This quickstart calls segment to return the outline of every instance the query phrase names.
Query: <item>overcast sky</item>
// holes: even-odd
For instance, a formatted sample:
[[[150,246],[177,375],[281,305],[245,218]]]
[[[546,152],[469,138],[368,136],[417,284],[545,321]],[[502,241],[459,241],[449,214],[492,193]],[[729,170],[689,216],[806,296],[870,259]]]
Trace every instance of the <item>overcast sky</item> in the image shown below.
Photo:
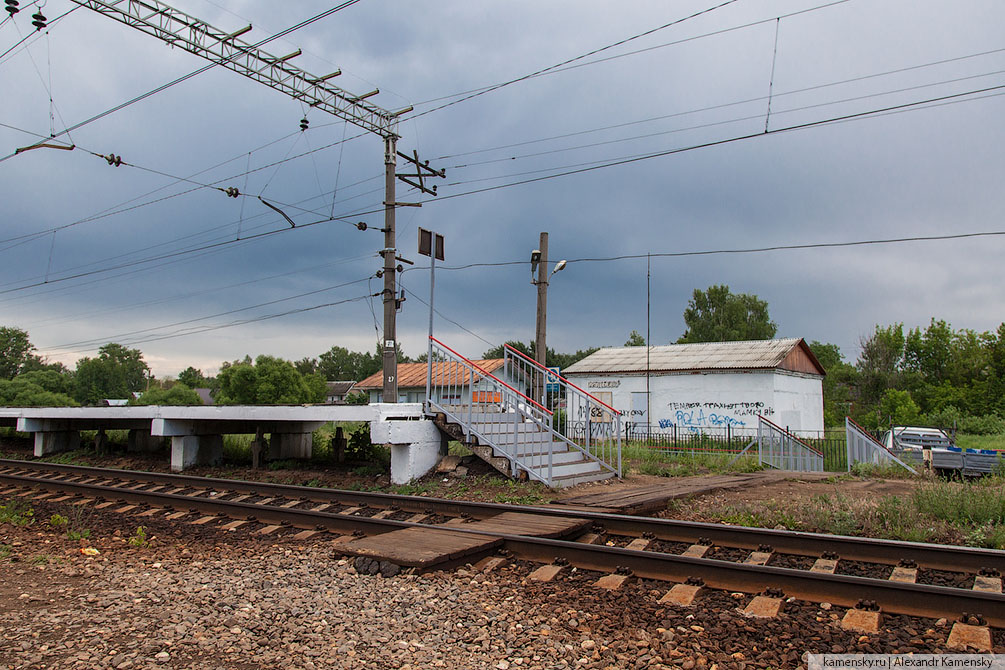
[[[1003,237],[714,255],[658,256],[664,254],[1004,231],[1005,3],[918,0],[631,2],[416,2],[363,0],[263,47],[276,56],[303,49],[293,62],[316,76],[343,70],[332,82],[355,95],[381,89],[370,101],[389,111],[415,105],[399,124],[400,149],[447,170],[434,199],[399,186],[398,199],[426,204],[397,210],[399,254],[417,262],[401,278],[408,297],[398,318],[399,338],[409,356],[424,352],[428,319],[429,265],[415,253],[417,226],[444,234],[448,259],[436,276],[437,336],[472,358],[504,340],[534,338],[535,297],[528,260],[542,230],[550,233],[550,259],[571,261],[550,285],[548,344],[560,351],[623,344],[631,330],[647,330],[647,259],[591,260],[651,253],[649,325],[652,344],[671,343],[685,330],[682,315],[693,290],[719,283],[766,300],[780,336],[834,342],[854,362],[860,340],[878,324],[926,325],[932,317],[983,332],[1003,321]],[[380,267],[383,148],[380,138],[218,66],[58,138],[76,150],[34,149],[0,162],[0,324],[25,328],[42,355],[70,364],[110,340],[139,348],[157,376],[172,375],[191,365],[213,374],[222,361],[268,353],[290,359],[319,355],[334,345],[373,351],[383,316],[374,272]],[[202,67],[207,61],[80,7],[0,59],[0,158]],[[252,44],[329,8],[336,3],[173,0],[173,6],[228,32],[252,23]],[[647,32],[652,32],[551,71],[431,112],[465,93],[516,79]],[[31,32],[31,7],[0,26],[0,54]],[[42,12],[51,20],[74,7],[69,0],[48,0]],[[665,155],[563,176],[564,172],[657,153]],[[256,198],[261,194],[298,222],[296,230]],[[231,198],[208,186],[235,187],[252,197]],[[128,164],[116,168],[94,155],[112,152]]]

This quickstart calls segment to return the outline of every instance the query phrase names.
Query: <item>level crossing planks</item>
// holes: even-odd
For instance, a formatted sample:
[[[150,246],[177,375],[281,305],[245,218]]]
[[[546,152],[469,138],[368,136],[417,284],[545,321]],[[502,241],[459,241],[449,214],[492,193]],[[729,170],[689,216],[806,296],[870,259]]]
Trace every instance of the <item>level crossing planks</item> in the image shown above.
[[[505,512],[489,518],[459,525],[467,531],[477,531],[483,534],[462,533],[447,529],[445,525],[440,527],[408,528],[354,540],[340,547],[340,551],[350,555],[364,556],[378,560],[385,560],[404,566],[428,569],[469,556],[484,554],[502,544],[502,539],[490,534],[511,535],[523,535],[550,538],[559,538],[579,534],[591,523],[587,520],[544,516],[514,512]]]

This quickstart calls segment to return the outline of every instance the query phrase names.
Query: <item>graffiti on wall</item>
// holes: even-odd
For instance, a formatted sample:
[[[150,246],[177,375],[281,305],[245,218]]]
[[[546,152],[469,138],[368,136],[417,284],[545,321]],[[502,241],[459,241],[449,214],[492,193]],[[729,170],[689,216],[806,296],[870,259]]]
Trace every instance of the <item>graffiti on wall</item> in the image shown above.
[[[703,428],[745,427],[755,416],[774,416],[774,409],[759,401],[751,402],[668,402],[668,409],[673,412],[672,418],[659,419],[658,424],[661,430],[676,427],[693,432],[699,432]]]

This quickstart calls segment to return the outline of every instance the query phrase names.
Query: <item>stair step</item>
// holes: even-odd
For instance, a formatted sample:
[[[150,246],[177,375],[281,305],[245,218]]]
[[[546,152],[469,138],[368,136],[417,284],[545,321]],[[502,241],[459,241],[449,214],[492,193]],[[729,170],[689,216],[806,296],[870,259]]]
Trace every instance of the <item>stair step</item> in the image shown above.
[[[562,477],[553,478],[553,485],[559,487],[563,488],[594,481],[601,481],[615,477],[615,474],[605,469],[601,470],[592,474],[571,475]]]
[[[547,453],[534,452],[536,453],[517,453],[513,456],[521,461],[534,467],[547,468],[548,460],[549,457]],[[567,451],[553,453],[551,457],[553,465],[556,466],[577,463],[583,461],[582,455],[577,452],[571,452]]]

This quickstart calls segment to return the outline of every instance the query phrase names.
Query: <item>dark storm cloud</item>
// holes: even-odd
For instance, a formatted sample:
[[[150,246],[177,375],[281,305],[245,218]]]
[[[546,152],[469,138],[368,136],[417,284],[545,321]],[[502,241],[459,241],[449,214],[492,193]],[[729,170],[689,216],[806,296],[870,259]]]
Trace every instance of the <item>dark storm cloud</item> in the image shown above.
[[[601,58],[765,20],[757,25],[524,81],[426,115],[403,118],[400,147],[449,168],[436,203],[398,210],[399,253],[415,261],[415,227],[433,228],[447,236],[448,266],[526,260],[543,230],[550,232],[552,260],[945,234],[998,228],[1003,202],[999,97],[767,136],[540,182],[452,198],[457,194],[608,161],[762,132],[772,69],[771,129],[1005,83],[1005,55],[962,56],[1001,49],[1002,8],[995,3],[848,2],[785,18],[778,25],[777,60],[773,17],[827,4],[807,2],[740,2],[596,56]],[[158,339],[197,325],[217,325],[367,296],[380,290],[377,281],[331,288],[368,277],[379,267],[380,235],[336,220],[296,230],[255,198],[232,199],[215,190],[201,189],[64,230],[1,252],[0,290],[162,256],[160,260],[0,295],[0,323],[25,326],[45,354],[83,340],[134,339],[158,374],[174,373],[190,364],[207,369],[243,355],[315,356],[335,344],[368,351],[378,335],[368,299],[187,337]],[[191,179],[267,198],[301,225],[334,215],[380,227],[382,163],[382,142],[371,136],[337,144],[359,130],[219,67],[72,133],[77,146],[179,177],[228,161]],[[386,3],[364,1],[266,47],[277,55],[304,48],[299,65],[317,74],[343,69],[336,83],[356,94],[380,87],[372,102],[393,110],[414,103],[418,114],[439,104],[424,101],[521,76],[711,6],[699,3]],[[1003,311],[999,293],[1001,241],[980,240],[651,260],[649,320],[654,344],[672,341],[684,330],[681,314],[693,289],[721,283],[768,300],[779,334],[835,342],[853,359],[859,338],[879,323],[925,324],[933,316],[979,330],[997,327]],[[202,66],[204,61],[80,8],[39,41],[0,63],[0,88],[19,92],[0,122],[46,135],[49,131],[48,77],[51,73],[56,131]],[[175,195],[196,185],[127,166],[116,168],[86,153],[39,150],[2,162],[4,238],[46,230],[109,210]],[[646,330],[646,261],[571,263],[550,285],[549,343],[560,351],[622,343],[632,329]],[[438,272],[436,304],[445,315],[491,343],[533,336],[534,296],[527,265]],[[231,31],[251,21],[253,42],[331,6],[326,3],[176,1],[177,7]],[[428,272],[418,268],[402,276],[410,295],[399,317],[400,338],[411,355],[424,350]],[[479,355],[489,344],[440,318],[437,331],[467,354]],[[33,137],[0,126],[0,154],[30,143]],[[0,28],[0,48],[19,40],[11,24]],[[260,239],[165,256],[265,232]],[[96,346],[67,346],[67,362]],[[263,167],[326,145],[330,148],[271,167]],[[46,9],[54,15],[69,8],[53,0]],[[481,151],[571,133],[570,137]],[[311,129],[301,135],[297,123],[306,113]],[[399,184],[399,200],[420,199]]]

